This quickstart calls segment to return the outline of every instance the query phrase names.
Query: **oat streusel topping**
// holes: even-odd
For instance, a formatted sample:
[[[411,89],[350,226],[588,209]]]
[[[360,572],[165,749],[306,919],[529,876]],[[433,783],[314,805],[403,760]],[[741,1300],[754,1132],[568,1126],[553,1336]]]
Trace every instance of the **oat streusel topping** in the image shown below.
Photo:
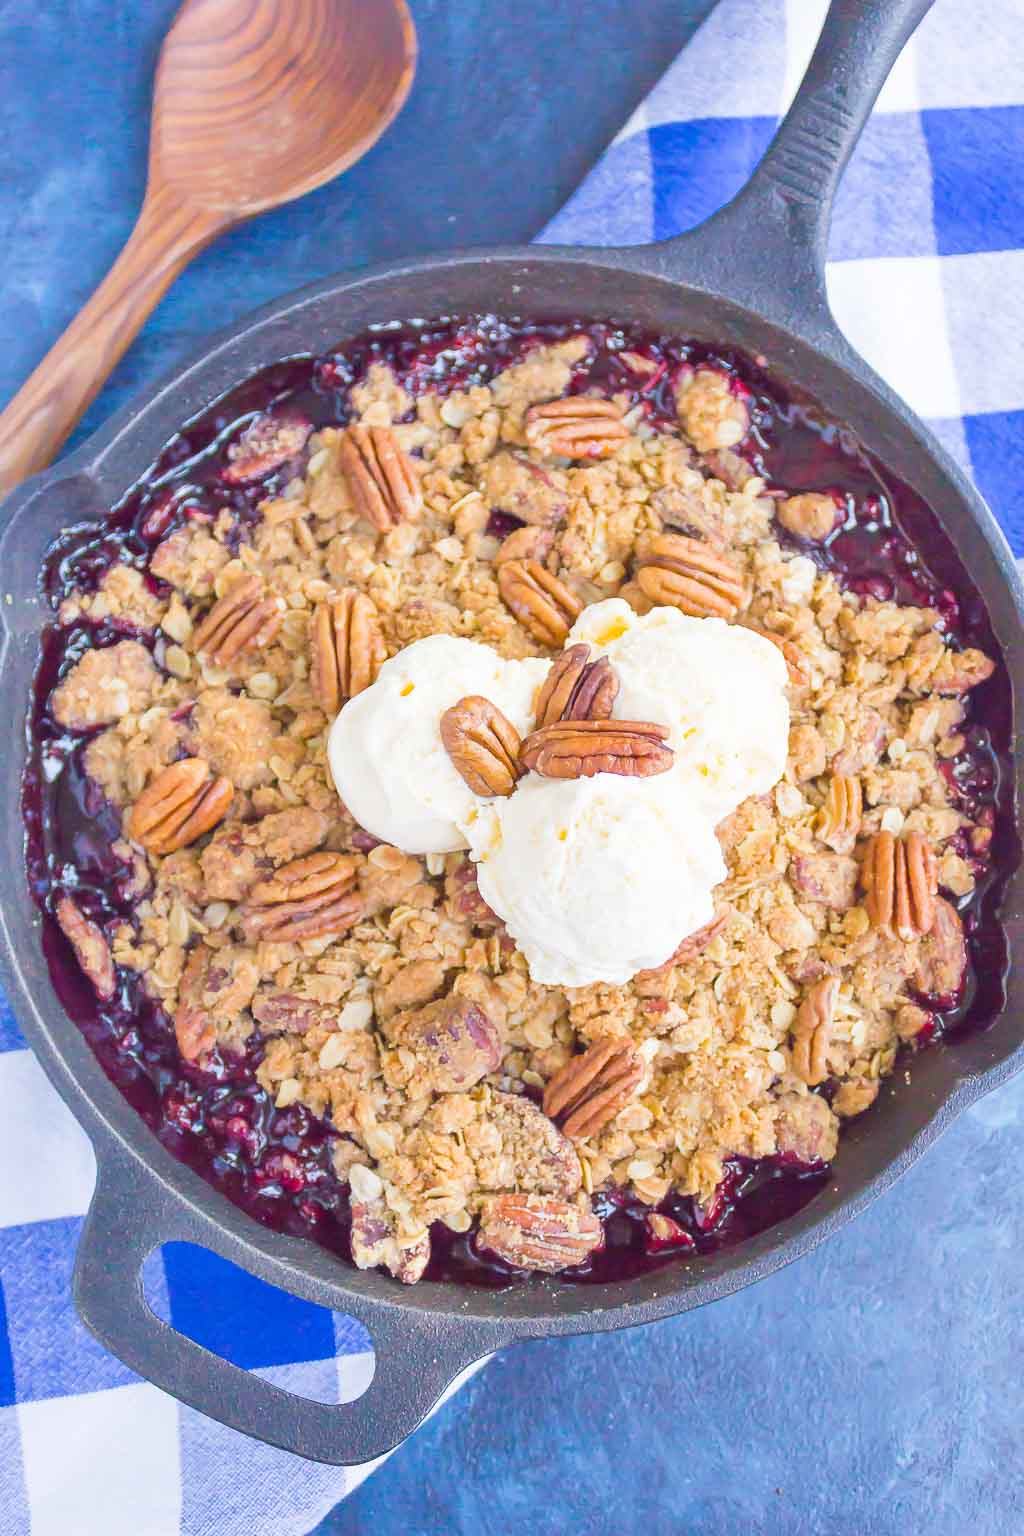
[[[87,773],[121,815],[140,894],[132,921],[108,935],[112,961],[135,972],[173,1018],[183,1057],[239,1050],[255,1030],[266,1042],[257,1077],[281,1108],[299,1103],[334,1126],[334,1168],[352,1187],[354,1259],[415,1281],[428,1263],[432,1222],[464,1233],[482,1216],[486,1243],[510,1262],[550,1270],[583,1262],[601,1241],[589,1196],[618,1185],[653,1208],[674,1190],[710,1207],[730,1157],[829,1161],[843,1120],[870,1107],[901,1046],[930,1025],[927,997],[956,993],[967,961],[955,901],[971,892],[987,829],[969,823],[942,770],[961,750],[966,691],[993,671],[988,657],[948,644],[935,611],[852,594],[792,541],[826,538],[835,523],[830,497],[773,499],[735,451],[750,427],[748,406],[713,367],[685,370],[677,382],[678,423],[656,429],[631,396],[564,398],[590,341],[583,335],[536,348],[485,386],[413,398],[381,363],[353,390],[351,427],[284,433],[295,474],[241,535],[230,511],[192,517],[168,534],[150,565],[158,587],[124,564],[63,604],[60,622],[106,619],[156,633],[154,652],[133,637],[83,655],[52,694],[52,714],[70,730],[96,730],[85,754]],[[554,656],[582,607],[617,595],[641,614],[662,603],[757,629],[785,650],[793,725],[786,774],[770,794],[745,801],[718,829],[729,875],[716,892],[716,918],[663,966],[624,985],[558,989],[539,985],[479,893],[465,853],[416,857],[366,836],[337,800],[326,757],[330,711],[371,680],[383,658],[430,634],[481,640],[505,657]],[[512,782],[512,767],[461,722],[468,771]],[[96,925],[76,923],[73,904],[67,932],[103,988],[111,985]],[[521,523],[502,540],[491,531],[495,512]],[[900,871],[915,882],[897,914]],[[276,434],[259,434],[261,466]]]

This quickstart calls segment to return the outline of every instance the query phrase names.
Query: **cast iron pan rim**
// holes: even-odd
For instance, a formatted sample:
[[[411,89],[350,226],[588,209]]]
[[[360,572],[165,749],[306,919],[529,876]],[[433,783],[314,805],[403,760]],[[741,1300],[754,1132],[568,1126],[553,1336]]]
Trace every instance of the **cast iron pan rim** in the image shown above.
[[[629,1299],[638,1282],[611,1282],[607,1286],[569,1287],[538,1279],[513,1294],[529,1304],[529,1316],[509,1316],[509,1294],[423,1282],[408,1292],[378,1274],[349,1270],[312,1242],[279,1234],[255,1221],[165,1149],[104,1072],[54,994],[40,1003],[32,999],[9,941],[3,969],[22,1021],[61,1093],[96,1134],[136,1161],[195,1216],[227,1235],[239,1252],[260,1253],[286,1284],[303,1271],[329,1286],[337,1307],[364,1296],[398,1311],[442,1311],[453,1317],[500,1318],[506,1337],[603,1329],[649,1321],[725,1295],[799,1257],[862,1210],[905,1171],[962,1110],[1024,1066],[1024,1044],[985,1071],[961,1076],[924,1126],[882,1171],[823,1215],[815,1214],[815,1200],[796,1215],[721,1256],[719,1272],[691,1280],[684,1265],[665,1270],[658,1294],[643,1302]],[[707,291],[681,284],[658,270],[659,246],[604,250],[529,246],[494,248],[376,265],[357,274],[338,273],[261,307],[224,330],[117,414],[77,452],[25,485],[7,504],[6,543],[35,500],[75,477],[86,476],[101,506],[119,499],[145,469],[151,455],[140,448],[140,438],[165,440],[187,415],[178,401],[191,387],[200,385],[202,406],[221,391],[202,387],[202,378],[227,363],[234,384],[271,359],[262,357],[239,372],[235,354],[244,343],[260,343],[274,326],[322,300],[377,286],[386,288],[404,278],[472,267],[499,270],[566,265],[620,272],[660,284],[681,297]],[[965,480],[964,493],[1012,588],[1018,616],[1024,615],[1024,600],[1015,565],[989,512]],[[936,445],[922,444],[949,474],[964,479]],[[861,364],[856,382],[870,390],[875,379]],[[5,640],[0,675],[10,673],[11,647]],[[881,385],[874,392],[880,409],[892,409]],[[435,1307],[438,1295],[454,1298],[449,1306]],[[820,355],[834,368],[836,360],[823,348]],[[764,318],[750,311],[751,319],[764,328]],[[68,1056],[79,1056],[73,1073]]]

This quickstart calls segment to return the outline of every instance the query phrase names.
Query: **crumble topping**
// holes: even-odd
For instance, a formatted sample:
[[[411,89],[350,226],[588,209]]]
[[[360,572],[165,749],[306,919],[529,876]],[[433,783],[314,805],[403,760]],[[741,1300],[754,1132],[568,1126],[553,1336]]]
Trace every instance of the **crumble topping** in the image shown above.
[[[631,396],[613,397],[622,435],[566,438],[566,422],[535,410],[564,396],[591,342],[583,335],[532,351],[485,386],[412,398],[387,366],[375,363],[350,393],[354,424],[367,432],[362,482],[345,470],[346,431],[329,426],[309,436],[291,421],[284,445],[295,473],[242,532],[230,511],[191,514],[160,543],[148,568],[158,588],[122,564],[62,605],[60,622],[117,620],[146,634],[84,653],[53,690],[52,713],[70,731],[96,731],[85,751],[86,771],[124,821],[123,856],[139,893],[133,919],[107,934],[112,961],[135,972],[174,1020],[181,1055],[199,1063],[212,1048],[237,1053],[255,1032],[265,1043],[257,1078],[281,1109],[300,1103],[334,1127],[333,1166],[351,1184],[354,1259],[415,1281],[429,1260],[431,1222],[464,1233],[482,1214],[495,1251],[541,1269],[582,1262],[600,1240],[589,1227],[591,1194],[620,1186],[653,1208],[674,1190],[711,1209],[731,1158],[781,1157],[811,1166],[834,1157],[840,1122],[870,1107],[902,1044],[928,1034],[934,1008],[961,988],[967,959],[955,901],[971,894],[992,830],[968,819],[944,769],[964,750],[968,690],[992,674],[988,657],[947,643],[937,611],[854,594],[792,543],[830,533],[829,497],[772,497],[738,452],[750,425],[750,406],[729,376],[706,365],[677,379],[678,424],[656,428]],[[717,829],[728,873],[715,892],[716,917],[665,964],[624,984],[555,989],[538,983],[482,896],[465,853],[411,855],[367,835],[337,799],[327,759],[328,718],[310,664],[316,611],[343,588],[371,599],[387,657],[430,635],[481,641],[509,660],[558,654],[503,594],[502,568],[539,566],[541,601],[564,588],[581,608],[617,596],[640,615],[672,600],[682,545],[684,574],[729,567],[728,619],[774,639],[788,660],[792,722],[785,775],[771,792],[744,801]],[[195,842],[159,856],[128,837],[132,809],[168,767],[197,758],[235,789],[225,818]],[[354,922],[294,939],[262,938],[250,920],[255,891],[301,860],[339,854]],[[927,842],[939,894],[930,930],[902,937],[871,920],[865,854],[884,835]],[[572,1138],[533,1101],[590,1047],[620,1041],[630,1064],[626,1090],[617,1079],[611,1115],[586,1114],[587,1134]],[[272,616],[259,641],[212,655],[195,641],[209,613],[251,579]],[[72,942],[107,985],[97,930],[69,914]],[[390,450],[402,454],[416,481],[387,479]],[[823,979],[831,979],[827,1008],[801,1012]],[[243,451],[273,453],[274,433],[258,432]],[[555,452],[568,445],[601,444],[595,459]]]

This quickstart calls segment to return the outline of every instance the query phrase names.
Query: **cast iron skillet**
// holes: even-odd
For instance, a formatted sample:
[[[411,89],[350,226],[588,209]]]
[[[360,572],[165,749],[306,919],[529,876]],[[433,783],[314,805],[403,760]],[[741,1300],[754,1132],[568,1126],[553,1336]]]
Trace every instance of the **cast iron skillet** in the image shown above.
[[[1024,971],[1010,975],[1008,1010],[992,1028],[917,1057],[912,1091],[886,1096],[845,1134],[833,1182],[797,1215],[736,1248],[626,1282],[574,1288],[544,1278],[501,1293],[425,1281],[408,1291],[380,1273],[350,1270],[313,1243],[263,1229],[164,1149],[107,1077],[55,997],[40,950],[38,920],[24,887],[19,789],[24,753],[8,752],[2,766],[2,976],[20,1022],[49,1075],[94,1142],[99,1179],[79,1247],[73,1289],[80,1315],[100,1340],[137,1372],[210,1416],[281,1447],[333,1464],[364,1461],[396,1445],[414,1429],[461,1368],[515,1339],[605,1330],[658,1320],[731,1293],[808,1251],[886,1189],[961,1111],[1024,1065]],[[885,76],[931,0],[835,0],[799,96],[753,179],[731,204],[696,232],[652,247],[605,251],[525,247],[426,258],[330,279],[260,310],[111,421],[89,444],[10,498],[0,539],[5,634],[0,681],[14,717],[25,708],[47,609],[37,592],[43,550],[62,527],[100,514],[142,474],[167,439],[194,413],[257,369],[290,354],[323,350],[374,322],[403,317],[489,312],[545,318],[600,317],[732,345],[766,357],[773,373],[804,388],[934,507],[983,600],[1013,674],[1014,712],[1021,711],[1024,676],[1018,645],[1024,596],[1008,547],[988,509],[929,433],[847,345],[831,318],[825,294],[823,263],[831,200],[843,168]],[[355,1404],[324,1405],[295,1397],[219,1359],[154,1317],[141,1295],[140,1264],[151,1250],[166,1240],[192,1240],[299,1296],[360,1318],[376,1342],[376,1373],[368,1392]],[[1002,911],[1013,947],[1021,939],[1024,871],[1016,871]]]

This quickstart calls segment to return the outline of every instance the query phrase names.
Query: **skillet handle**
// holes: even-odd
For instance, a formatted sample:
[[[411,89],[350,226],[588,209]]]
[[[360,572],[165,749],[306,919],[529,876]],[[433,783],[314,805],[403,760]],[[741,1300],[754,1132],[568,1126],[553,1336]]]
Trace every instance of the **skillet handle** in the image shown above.
[[[824,269],[833,200],[845,167],[880,91],[902,49],[934,0],[832,0],[822,31],[797,94],[751,179],[734,199],[698,229],[653,247],[670,278],[713,287],[769,318],[793,326],[794,300],[833,330],[826,297]]]
[[[365,1325],[375,1342],[375,1372],[365,1395],[351,1403],[326,1404],[292,1394],[212,1353],[160,1319],[150,1308],[143,1293],[141,1267],[149,1252],[167,1240],[197,1242],[244,1266],[246,1253],[205,1225],[196,1227],[188,1210],[149,1176],[140,1177],[129,1160],[116,1154],[101,1159],[96,1190],[80,1237],[72,1290],[80,1319],[101,1343],[141,1376],[198,1411],[237,1430],[305,1458],[336,1465],[360,1464],[390,1451],[416,1429],[458,1374],[503,1343],[497,1329],[480,1320],[458,1319],[367,1298],[346,1298],[345,1310]],[[287,1277],[289,1290],[318,1302],[323,1300],[297,1269]]]

